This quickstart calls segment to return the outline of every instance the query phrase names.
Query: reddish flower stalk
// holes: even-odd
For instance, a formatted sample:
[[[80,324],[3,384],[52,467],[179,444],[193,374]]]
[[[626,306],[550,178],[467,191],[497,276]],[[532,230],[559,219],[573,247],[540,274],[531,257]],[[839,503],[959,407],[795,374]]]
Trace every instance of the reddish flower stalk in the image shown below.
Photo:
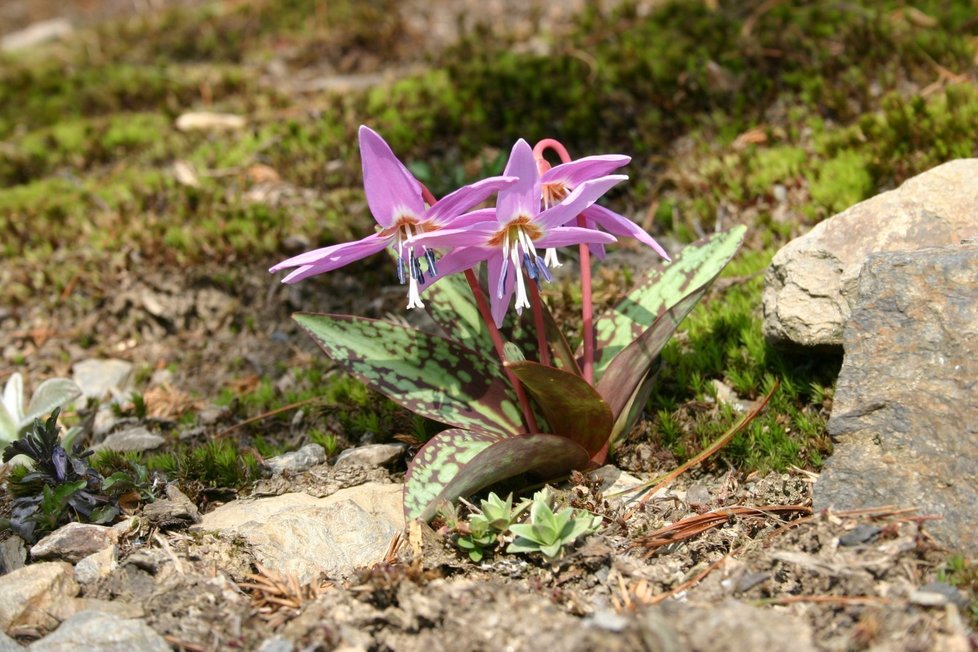
[[[585,379],[589,384],[594,385],[594,339],[590,251],[587,244],[579,244],[580,257],[582,304],[582,327],[583,355],[582,373]],[[569,163],[571,158],[566,148],[557,140],[548,138],[538,142],[534,148],[534,155],[538,158],[542,158],[543,152],[547,149],[553,150],[558,156],[562,163]],[[577,216],[577,225],[583,228],[587,226],[584,216]]]
[[[550,355],[546,333],[546,326],[542,310],[542,302],[539,290],[536,283],[530,283],[530,301],[534,317],[534,323],[537,336],[539,353],[539,359],[540,363],[546,366],[551,366],[551,362]]]
[[[486,298],[473,271],[469,269],[463,272],[475,298],[479,311],[485,323],[497,354],[510,382],[514,389],[521,407],[525,423],[529,432],[540,432],[523,386],[515,375],[505,364],[505,359],[502,336],[495,324]],[[437,201],[425,184],[421,184],[422,197],[430,206],[434,206]]]

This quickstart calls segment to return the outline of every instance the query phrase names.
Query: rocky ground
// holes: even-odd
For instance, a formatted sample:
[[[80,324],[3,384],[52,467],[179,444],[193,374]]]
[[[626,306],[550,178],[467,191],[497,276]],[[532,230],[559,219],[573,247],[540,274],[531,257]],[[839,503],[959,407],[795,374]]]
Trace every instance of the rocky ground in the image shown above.
[[[0,304],[0,383],[20,371],[32,388],[48,377],[74,378],[88,397],[69,408],[66,423],[82,426],[84,444],[131,452],[150,472],[112,525],[66,525],[34,544],[0,532],[0,650],[191,650],[628,650],[977,650],[976,580],[967,483],[950,482],[937,493],[899,479],[891,460],[927,467],[942,477],[974,477],[972,434],[946,430],[975,416],[967,378],[940,373],[973,349],[973,295],[953,289],[975,279],[931,254],[876,262],[864,299],[857,299],[862,262],[871,251],[955,245],[969,234],[970,166],[942,185],[916,181],[917,195],[868,201],[774,259],[767,283],[769,294],[802,287],[791,299],[765,297],[766,335],[778,344],[821,347],[784,359],[761,336],[760,275],[777,246],[818,220],[925,168],[941,145],[906,155],[884,173],[872,116],[862,118],[860,135],[834,133],[829,126],[876,95],[868,91],[838,107],[818,109],[833,118],[796,129],[812,157],[842,150],[808,177],[796,164],[788,99],[767,108],[757,130],[744,131],[720,153],[687,135],[668,142],[671,163],[639,161],[640,183],[657,178],[653,206],[623,204],[650,230],[671,223],[663,238],[671,250],[705,230],[693,203],[715,192],[708,228],[743,221],[753,226],[743,259],[705,301],[709,314],[678,334],[663,373],[664,389],[606,468],[555,484],[561,501],[601,516],[603,526],[550,564],[538,555],[496,553],[474,563],[438,525],[403,524],[399,497],[405,466],[429,426],[345,378],[288,318],[296,309],[414,320],[382,260],[289,287],[263,271],[277,259],[309,247],[315,234],[290,218],[277,226],[272,247],[215,245],[188,259],[169,256],[159,234],[128,233],[110,252],[73,247],[58,232],[6,257],[0,278],[11,301]],[[554,43],[537,33],[568,28],[581,3],[484,2],[462,13],[453,3],[411,3],[403,18],[411,53],[394,63],[355,40],[337,64],[296,66],[306,53],[288,38],[263,44],[261,93],[270,87],[294,100],[280,114],[318,117],[333,95],[371,88],[426,62],[417,52],[438,52],[484,22],[518,42],[517,53],[547,53]],[[314,181],[287,167],[308,165],[316,147],[297,138],[300,156],[278,160],[261,152],[230,169],[187,163],[191,153],[141,153],[166,170],[164,189],[142,204],[147,213],[205,199],[201,186],[270,211],[334,211],[334,196],[317,185],[346,163],[315,161]],[[78,31],[126,16],[150,17],[176,3],[13,2],[0,11],[6,32],[63,17]],[[785,389],[747,439],[736,439],[726,457],[696,466],[654,496],[620,492],[670,471],[757,403],[775,374],[804,388]],[[625,246],[613,252],[597,279],[598,299],[604,302],[652,258]],[[48,229],[71,210],[22,209],[0,202],[5,235],[34,238],[21,221],[41,214]],[[0,145],[11,180],[33,169],[24,127]],[[898,93],[927,96],[970,78],[926,63],[936,88],[900,76]],[[852,141],[877,158],[869,191],[842,162]],[[573,321],[570,262],[548,296],[556,313]],[[921,328],[894,345],[878,339],[875,322],[899,323],[905,313]],[[929,15],[902,7],[885,16],[900,30],[927,30]],[[110,175],[127,164],[97,150],[77,174]],[[739,89],[738,77],[715,63],[705,78],[712,89]],[[840,453],[820,475],[831,413]],[[950,289],[941,311],[933,311],[925,290],[939,279]],[[759,3],[740,26],[743,39],[777,3]],[[688,70],[666,105],[701,92]],[[121,215],[90,192],[95,225]],[[74,154],[45,172],[74,183]],[[943,252],[966,271],[974,268],[973,248]],[[195,467],[194,451],[229,444],[227,469],[216,451]],[[906,357],[917,375],[876,382]],[[844,342],[847,359],[839,388],[871,388],[832,396]],[[907,423],[936,435],[905,448]],[[942,140],[966,142],[936,117],[929,122]],[[343,215],[362,215],[362,200],[342,195]],[[8,517],[13,497],[5,481],[0,490],[0,514]],[[885,293],[896,286],[914,288],[912,305]],[[891,500],[872,491],[888,483],[908,490]],[[594,71],[591,51],[573,49],[572,60]],[[721,355],[702,343],[741,337]],[[172,91],[165,111],[183,114],[179,91]],[[867,457],[887,462],[862,479]],[[24,299],[30,288],[45,288],[44,300]],[[636,4],[634,16],[654,11],[654,2]],[[927,404],[936,395],[950,398],[938,411]],[[891,124],[901,115],[898,103],[885,109]],[[189,220],[185,238],[205,240]],[[222,91],[202,81],[194,95]],[[57,23],[47,36],[72,39]],[[840,280],[830,297],[822,280]],[[668,392],[684,381],[698,389]],[[723,368],[704,372],[707,357]]]

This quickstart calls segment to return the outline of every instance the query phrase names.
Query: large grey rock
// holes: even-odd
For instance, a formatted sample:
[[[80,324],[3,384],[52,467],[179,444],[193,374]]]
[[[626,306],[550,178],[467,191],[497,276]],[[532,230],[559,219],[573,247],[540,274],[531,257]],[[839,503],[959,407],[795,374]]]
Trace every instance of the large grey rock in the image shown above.
[[[869,258],[860,277],[858,299],[845,333],[845,359],[840,374],[828,430],[838,443],[814,489],[815,509],[889,505],[918,507],[921,513],[942,515],[943,519],[929,524],[927,528],[952,547],[978,552],[978,534],[973,513],[978,500],[978,353],[978,244],[955,247],[875,254]]]
[[[307,582],[324,573],[330,576],[347,577],[357,568],[380,561],[386,552],[393,536],[404,528],[401,498],[402,486],[397,484],[368,483],[339,491],[325,498],[315,498],[303,493],[293,493],[256,500],[238,500],[224,505],[205,515],[197,528],[218,531],[225,535],[239,537],[245,541],[262,564],[274,570],[296,575],[301,582]]]
[[[117,543],[120,533],[112,528],[100,525],[72,522],[58,529],[44,537],[31,548],[31,557],[35,560],[49,560],[60,559],[74,563],[88,556],[110,547]]]
[[[72,566],[64,562],[47,562],[29,565],[0,577],[0,630],[9,633],[17,627],[34,627],[42,629],[50,629],[56,626],[58,621],[56,615],[58,607],[78,594],[80,588],[73,578]]]
[[[763,302],[765,336],[772,342],[782,345],[820,346],[837,347],[842,344],[843,328],[851,313],[860,271],[868,255],[874,252],[907,250],[956,244],[964,239],[978,235],[978,182],[978,159],[963,159],[943,164],[907,181],[897,189],[864,201],[820,223],[807,234],[792,241],[776,254],[766,274]]]
[[[31,652],[66,652],[70,650],[97,650],[101,652],[169,652],[172,648],[160,635],[142,621],[118,616],[95,610],[86,610],[78,613],[64,621],[56,631],[35,642],[27,649]]]
[[[133,365],[127,361],[116,359],[85,359],[73,365],[73,379],[82,391],[84,396],[101,399],[108,395],[119,396],[128,388],[132,381]]]

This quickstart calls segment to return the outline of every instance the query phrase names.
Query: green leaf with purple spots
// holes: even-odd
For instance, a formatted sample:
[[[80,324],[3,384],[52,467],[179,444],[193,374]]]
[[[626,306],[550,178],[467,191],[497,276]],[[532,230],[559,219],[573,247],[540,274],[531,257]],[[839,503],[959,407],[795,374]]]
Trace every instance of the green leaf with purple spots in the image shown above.
[[[662,315],[694,294],[701,296],[738,250],[744,238],[747,227],[740,225],[727,231],[721,232],[687,246],[673,262],[649,272],[630,293],[610,311],[595,321],[595,377],[600,378],[615,357],[646,331]]]
[[[481,317],[470,287],[463,274],[454,274],[440,278],[426,289],[424,293],[425,310],[436,324],[441,328],[446,337],[474,350],[484,352],[488,355],[493,355],[494,348],[486,326]]]
[[[505,363],[524,385],[540,407],[554,433],[572,439],[592,455],[601,449],[611,432],[614,421],[611,409],[598,392],[579,376],[562,370],[527,361]]]
[[[423,446],[409,465],[405,478],[403,505],[406,520],[420,518],[426,521],[431,519],[440,503],[464,497],[493,484],[523,473],[533,473],[545,480],[586,466],[590,457],[586,450],[570,439],[556,435],[540,434],[502,437],[488,433],[452,429],[441,432]]]
[[[297,313],[294,318],[319,344],[332,359],[366,384],[411,411],[431,419],[456,427],[481,430],[508,436],[522,432],[521,413],[514,393],[505,379],[499,363],[455,342],[396,324],[351,316]]]

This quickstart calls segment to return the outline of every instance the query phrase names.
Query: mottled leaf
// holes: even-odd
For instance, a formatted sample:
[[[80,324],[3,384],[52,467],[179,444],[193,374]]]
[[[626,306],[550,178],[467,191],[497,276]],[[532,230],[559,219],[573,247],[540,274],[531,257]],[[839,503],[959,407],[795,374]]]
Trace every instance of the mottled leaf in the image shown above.
[[[658,372],[657,368],[647,374],[639,385],[634,390],[617,415],[609,437],[610,449],[614,448],[615,443],[622,434],[630,431],[641,415],[652,392]]]
[[[405,478],[404,499],[404,518],[430,520],[441,501],[453,501],[508,478],[524,473],[532,472],[544,479],[551,478],[574,469],[584,468],[590,459],[587,451],[568,438],[555,435],[541,434],[501,437],[492,434],[452,429],[441,432],[424,445],[410,464]]]
[[[629,294],[610,311],[595,321],[595,376],[599,379],[615,356],[643,334],[662,314],[692,294],[703,291],[712,282],[733,256],[742,243],[746,227],[741,225],[727,231],[718,233],[685,247],[673,262],[651,271]]]
[[[610,435],[614,420],[610,408],[598,392],[579,376],[565,371],[527,361],[505,363],[514,372],[539,405],[554,433],[572,439],[592,455],[602,448]]]
[[[298,313],[293,317],[339,365],[385,396],[415,413],[456,427],[481,430],[506,435],[522,432],[521,411],[499,363],[453,341],[387,322],[342,315],[319,315]]]
[[[604,397],[616,419],[621,415],[637,388],[641,385],[651,369],[658,355],[666,344],[682,320],[692,309],[708,289],[711,280],[683,298],[680,302],[670,308],[664,313],[643,333],[616,356],[607,367],[596,385],[598,392]]]
[[[485,324],[481,317],[470,287],[463,274],[453,274],[441,278],[425,290],[424,297],[425,309],[434,322],[439,326],[447,337],[469,348],[491,355],[494,350],[493,344]]]

